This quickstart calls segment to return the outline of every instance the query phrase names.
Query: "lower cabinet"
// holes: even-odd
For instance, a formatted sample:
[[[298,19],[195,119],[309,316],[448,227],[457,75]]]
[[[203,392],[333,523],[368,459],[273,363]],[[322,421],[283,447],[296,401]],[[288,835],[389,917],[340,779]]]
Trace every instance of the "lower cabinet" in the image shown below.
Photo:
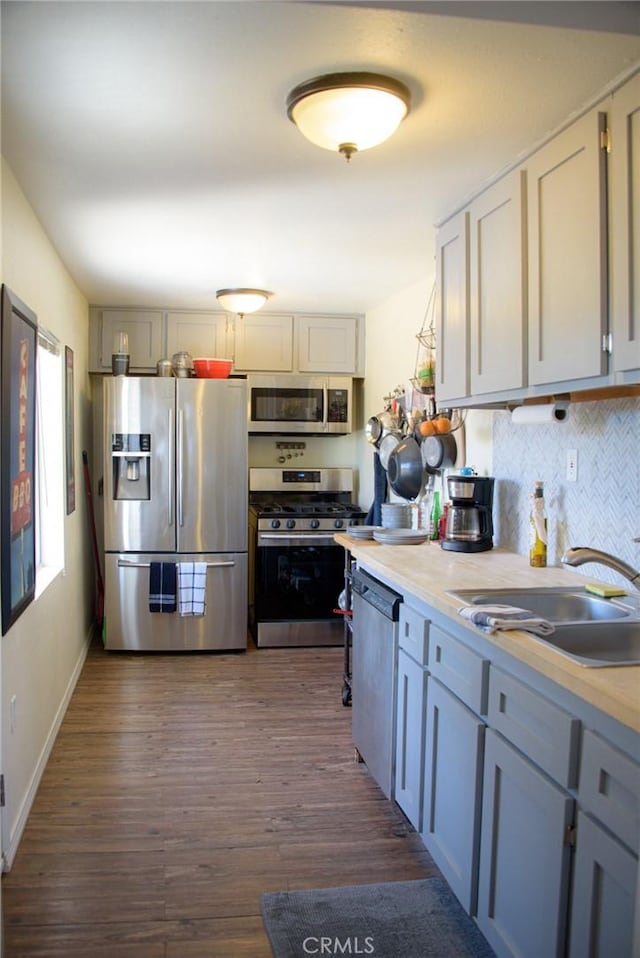
[[[427,683],[427,674],[423,666],[410,657],[402,648],[398,650],[397,679],[395,765],[395,785],[394,794],[395,800],[418,832],[422,825],[422,805],[423,783],[425,707]]]
[[[575,862],[570,938],[569,958],[612,958],[616,956],[632,956],[634,915],[638,861],[626,848],[586,814],[579,812],[577,830],[578,837]]]
[[[574,815],[574,800],[493,730],[487,730],[485,746],[482,832],[478,897],[478,924],[499,958],[516,955],[520,958],[558,958],[564,955],[568,904],[571,851],[567,837]]]
[[[484,737],[485,724],[435,679],[429,678],[426,731],[426,754],[424,784],[424,814],[421,835],[432,856],[465,909],[472,915],[476,912]]]

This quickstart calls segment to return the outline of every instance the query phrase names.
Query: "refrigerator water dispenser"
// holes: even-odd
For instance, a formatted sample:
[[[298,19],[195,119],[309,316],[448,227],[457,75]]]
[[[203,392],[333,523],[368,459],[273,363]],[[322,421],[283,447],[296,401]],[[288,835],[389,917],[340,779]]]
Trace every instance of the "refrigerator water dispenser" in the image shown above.
[[[117,500],[150,500],[150,468],[151,446],[150,434],[134,434],[114,433],[112,437],[112,446],[111,450],[113,478],[113,498]]]

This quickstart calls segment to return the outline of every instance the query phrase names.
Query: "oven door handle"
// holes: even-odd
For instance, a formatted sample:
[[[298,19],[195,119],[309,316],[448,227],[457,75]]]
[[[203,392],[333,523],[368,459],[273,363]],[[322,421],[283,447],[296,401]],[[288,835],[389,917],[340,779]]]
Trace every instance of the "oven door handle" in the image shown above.
[[[314,540],[333,541],[335,533],[331,532],[326,533],[318,532],[320,533],[312,532],[303,533],[290,533],[286,532],[278,533],[258,533],[258,544],[264,541],[269,540],[274,543],[278,541],[285,543],[288,540],[295,540],[299,541],[306,540]]]

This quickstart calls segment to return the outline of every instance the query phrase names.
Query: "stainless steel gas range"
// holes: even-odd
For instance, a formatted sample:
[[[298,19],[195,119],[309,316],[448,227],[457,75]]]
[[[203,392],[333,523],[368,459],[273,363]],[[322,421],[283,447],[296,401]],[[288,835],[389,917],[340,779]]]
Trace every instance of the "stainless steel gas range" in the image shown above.
[[[340,645],[343,641],[343,624],[340,616],[334,612],[344,585],[344,550],[334,543],[334,533],[364,519],[365,513],[352,502],[354,472],[350,469],[294,468],[252,468],[249,472],[249,626],[257,647],[278,647]]]

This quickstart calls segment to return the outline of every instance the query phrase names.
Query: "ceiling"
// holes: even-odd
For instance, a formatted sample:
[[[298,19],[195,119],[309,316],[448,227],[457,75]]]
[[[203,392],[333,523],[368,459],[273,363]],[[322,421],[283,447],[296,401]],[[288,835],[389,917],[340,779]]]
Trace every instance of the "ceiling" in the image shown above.
[[[630,70],[640,60],[639,3],[289,2],[20,2],[2,3],[2,151],[35,211],[80,289],[95,304],[212,308],[219,287],[256,286],[274,291],[270,310],[364,312],[432,273],[433,227],[467,196]],[[390,141],[346,161],[307,142],[285,115],[286,95],[296,84],[321,73],[368,69],[393,75],[410,86],[412,111]]]

